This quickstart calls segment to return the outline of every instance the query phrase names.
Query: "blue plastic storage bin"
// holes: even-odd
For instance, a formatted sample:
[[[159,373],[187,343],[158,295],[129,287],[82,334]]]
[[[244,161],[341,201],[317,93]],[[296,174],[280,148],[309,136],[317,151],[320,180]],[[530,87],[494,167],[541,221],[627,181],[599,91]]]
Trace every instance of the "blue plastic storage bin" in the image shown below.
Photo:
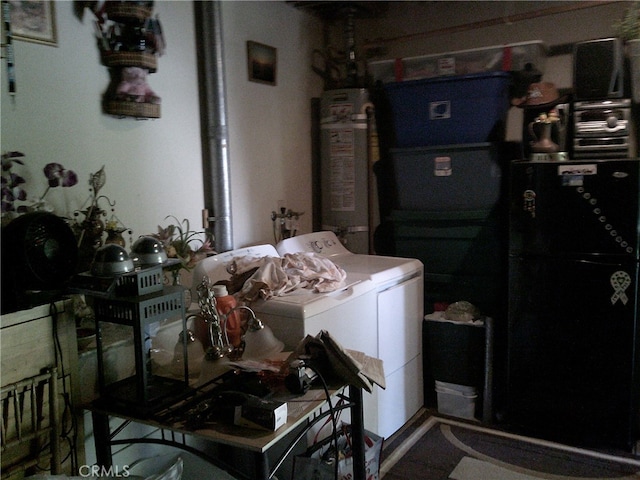
[[[509,106],[509,87],[511,76],[506,72],[489,72],[478,74],[417,80],[384,84],[384,88],[391,106],[393,127],[396,138],[396,146],[400,148],[494,141],[504,140],[504,126]]]

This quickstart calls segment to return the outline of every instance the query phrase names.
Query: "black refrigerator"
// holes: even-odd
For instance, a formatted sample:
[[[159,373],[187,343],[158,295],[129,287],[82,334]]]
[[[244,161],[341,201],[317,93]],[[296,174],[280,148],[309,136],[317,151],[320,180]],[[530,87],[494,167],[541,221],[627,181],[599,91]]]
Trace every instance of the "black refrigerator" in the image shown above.
[[[638,324],[639,294],[639,198],[640,192],[639,159],[553,162],[513,161],[510,174],[508,347],[507,422],[518,431],[542,438],[578,446],[630,450],[637,439],[640,404],[640,328]]]

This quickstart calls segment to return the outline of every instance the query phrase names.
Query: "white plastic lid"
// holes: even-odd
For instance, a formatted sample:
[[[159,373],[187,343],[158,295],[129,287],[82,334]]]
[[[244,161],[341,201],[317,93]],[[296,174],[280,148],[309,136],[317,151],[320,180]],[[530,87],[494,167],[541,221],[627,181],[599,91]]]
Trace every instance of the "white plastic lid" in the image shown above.
[[[228,294],[228,293],[226,285],[214,285],[212,286],[212,290],[213,292],[215,297],[220,297],[229,295]]]

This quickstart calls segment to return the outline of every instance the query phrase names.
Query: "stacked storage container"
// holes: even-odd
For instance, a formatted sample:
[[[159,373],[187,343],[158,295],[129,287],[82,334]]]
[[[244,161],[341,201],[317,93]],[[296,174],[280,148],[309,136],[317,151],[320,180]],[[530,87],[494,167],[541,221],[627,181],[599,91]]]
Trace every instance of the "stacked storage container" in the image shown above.
[[[386,169],[378,168],[379,192],[394,192],[386,201],[393,255],[420,259],[425,264],[425,314],[433,313],[436,305],[465,300],[479,307],[483,314],[498,319],[506,307],[506,220],[503,205],[506,194],[503,184],[510,158],[503,143],[506,119],[510,104],[511,71],[540,66],[543,49],[540,43],[522,44],[379,62],[370,65],[370,71],[378,81],[376,110],[381,146],[386,139]],[[434,402],[434,378],[425,378],[425,403]],[[380,187],[382,174],[392,178],[391,188]],[[384,213],[385,199],[381,199],[381,217]],[[424,352],[423,358],[428,361],[428,353]]]

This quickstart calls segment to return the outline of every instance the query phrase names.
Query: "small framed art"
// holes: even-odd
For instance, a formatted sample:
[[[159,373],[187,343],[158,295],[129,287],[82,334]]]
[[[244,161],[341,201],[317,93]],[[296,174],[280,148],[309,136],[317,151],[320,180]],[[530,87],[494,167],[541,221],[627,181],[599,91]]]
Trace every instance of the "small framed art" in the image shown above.
[[[271,85],[276,85],[277,59],[277,52],[276,48],[252,41],[247,41],[248,77],[250,81]]]
[[[11,28],[13,38],[38,43],[57,46],[57,36],[55,20],[55,8],[53,0],[28,1],[24,0],[9,0],[9,17]]]

